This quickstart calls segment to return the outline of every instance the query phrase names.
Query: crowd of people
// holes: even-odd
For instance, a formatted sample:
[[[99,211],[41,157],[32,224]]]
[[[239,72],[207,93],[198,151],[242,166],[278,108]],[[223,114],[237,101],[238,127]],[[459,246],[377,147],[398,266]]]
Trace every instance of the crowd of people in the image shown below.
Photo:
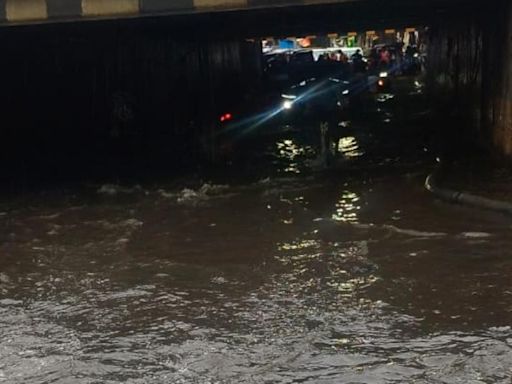
[[[404,49],[404,45],[396,44],[382,45],[376,46],[364,53],[361,48],[340,49],[326,48],[292,50],[265,55],[265,75],[268,80],[269,87],[278,87],[284,84],[292,84],[297,83],[304,79],[316,77],[327,77],[333,74],[348,76],[352,75],[371,76],[377,76],[383,71],[397,75],[417,75],[423,70],[424,66],[422,51],[415,46],[409,45]]]
[[[367,62],[363,55],[361,50],[357,49],[350,57],[340,49],[340,50],[332,52],[325,52],[319,56],[317,62],[319,65],[337,63],[357,73],[361,73],[367,71]]]
[[[409,45],[404,49],[403,44],[398,43],[391,45],[386,45],[374,47],[370,52],[368,59],[369,65],[372,68],[381,69],[379,70],[393,68],[398,72],[405,73],[412,71],[420,71],[423,64],[421,60],[420,50],[415,46]]]
[[[403,46],[398,45],[378,46],[370,50],[369,55],[365,57],[361,49],[357,49],[350,57],[345,54],[342,49],[334,52],[326,52],[320,55],[317,61],[319,63],[337,62],[341,64],[351,65],[353,72],[358,73],[363,73],[369,70],[381,70],[395,68],[404,72],[411,69],[420,70],[421,64],[421,58],[417,47],[413,46],[408,46],[404,51]]]

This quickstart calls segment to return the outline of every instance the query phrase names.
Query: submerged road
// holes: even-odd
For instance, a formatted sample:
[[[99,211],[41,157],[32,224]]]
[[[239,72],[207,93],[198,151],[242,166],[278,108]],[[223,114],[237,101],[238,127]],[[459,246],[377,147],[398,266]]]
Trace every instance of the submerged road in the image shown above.
[[[339,144],[344,158],[335,169],[325,172],[315,171],[315,145],[291,128],[265,137],[251,154],[243,172],[228,176],[201,175],[175,181],[125,185],[92,184],[34,192],[0,202],[0,382],[29,384],[44,383],[400,383],[510,383],[512,376],[512,245],[510,218],[436,201],[422,186],[431,166],[430,154],[422,150],[423,138],[402,121],[399,128],[393,125],[399,110],[406,108],[390,98],[379,98],[369,124],[366,115],[346,124],[351,127]],[[381,139],[377,157],[375,136]]]

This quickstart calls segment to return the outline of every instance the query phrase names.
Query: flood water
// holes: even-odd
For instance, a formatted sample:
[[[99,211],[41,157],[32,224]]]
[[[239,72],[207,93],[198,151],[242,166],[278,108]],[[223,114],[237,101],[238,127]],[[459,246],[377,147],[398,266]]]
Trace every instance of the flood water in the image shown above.
[[[430,154],[423,151],[421,139],[406,148],[392,136],[380,135],[380,157],[372,154],[377,136],[363,132],[364,119],[355,124],[338,145],[344,154],[342,163],[327,171],[315,170],[315,147],[291,130],[263,139],[261,149],[252,153],[242,172],[219,176],[201,174],[178,180],[126,184],[90,183],[26,193],[0,201],[0,383],[198,383],[512,383],[512,245],[510,218],[437,201],[422,186],[431,168]],[[395,112],[378,107],[379,124],[391,132]]]

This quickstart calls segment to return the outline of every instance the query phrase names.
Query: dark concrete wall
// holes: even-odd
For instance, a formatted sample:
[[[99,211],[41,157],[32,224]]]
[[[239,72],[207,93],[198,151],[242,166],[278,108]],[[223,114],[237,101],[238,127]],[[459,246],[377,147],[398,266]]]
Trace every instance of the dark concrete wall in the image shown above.
[[[258,77],[258,68],[251,65],[259,60],[258,44],[235,39],[209,40],[207,36],[178,36],[160,27],[124,25],[107,23],[46,26],[4,30],[0,34],[1,59],[0,64],[0,113],[1,171],[15,169],[26,162],[27,167],[54,166],[56,171],[68,172],[67,165],[96,162],[101,171],[108,157],[137,161],[169,161],[166,166],[179,165],[179,159],[200,156],[206,151],[204,138],[212,128],[210,123],[224,107],[240,101]]]
[[[465,20],[455,19],[432,25],[429,32],[428,57],[428,83],[434,106],[444,118],[454,120],[453,124],[446,124],[450,129],[446,136],[464,136],[478,134],[480,129],[481,116],[482,82],[483,31],[476,15],[468,15]]]
[[[486,58],[483,68],[484,78],[484,86],[483,90],[484,102],[483,126],[491,133],[492,143],[502,153],[508,157],[512,157],[512,2],[507,0],[502,2],[485,28],[486,37],[484,54]]]
[[[508,156],[512,156],[512,3],[507,0],[500,0],[483,4],[473,12],[465,13],[463,18],[455,16],[442,18],[431,26],[430,34],[428,68],[428,84],[436,106],[444,117],[452,120],[446,135],[456,140],[470,138],[477,141],[498,153]]]

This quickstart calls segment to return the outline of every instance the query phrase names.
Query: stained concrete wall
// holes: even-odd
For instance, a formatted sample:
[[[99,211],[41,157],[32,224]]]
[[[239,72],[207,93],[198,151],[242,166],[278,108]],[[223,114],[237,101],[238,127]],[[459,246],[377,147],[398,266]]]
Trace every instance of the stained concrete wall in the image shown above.
[[[475,140],[480,140],[481,128],[482,78],[483,32],[475,15],[468,15],[467,19],[458,21],[454,20],[450,22],[446,21],[431,26],[429,32],[427,75],[427,81],[431,95],[430,99],[439,116],[443,116],[445,130],[444,135],[446,140],[455,141],[470,136]]]
[[[5,29],[0,35],[0,45],[3,59],[0,63],[0,115],[3,123],[0,127],[0,171],[16,170],[20,164],[31,162],[31,166],[47,165],[57,171],[81,162],[97,163],[100,173],[105,158],[112,154],[120,158],[158,162],[166,167],[180,166],[180,160],[201,156],[206,152],[204,137],[209,135],[212,128],[209,124],[226,105],[232,106],[243,99],[244,94],[252,89],[259,75],[258,68],[251,65],[260,60],[261,48],[257,43],[233,39],[208,40],[205,36],[179,36],[160,26],[105,23],[44,26],[19,29]]]
[[[428,70],[428,83],[434,105],[445,119],[450,120],[446,130],[446,136],[458,140],[471,139],[501,155],[512,156],[512,3],[508,0],[498,0],[486,4],[463,17],[453,17],[442,18],[432,25],[430,31]]]
[[[493,16],[493,20],[488,23],[486,29],[486,49],[485,53],[487,60],[484,64],[483,70],[485,79],[483,94],[485,99],[484,106],[483,124],[491,133],[493,145],[502,153],[512,158],[512,2],[504,1]]]

